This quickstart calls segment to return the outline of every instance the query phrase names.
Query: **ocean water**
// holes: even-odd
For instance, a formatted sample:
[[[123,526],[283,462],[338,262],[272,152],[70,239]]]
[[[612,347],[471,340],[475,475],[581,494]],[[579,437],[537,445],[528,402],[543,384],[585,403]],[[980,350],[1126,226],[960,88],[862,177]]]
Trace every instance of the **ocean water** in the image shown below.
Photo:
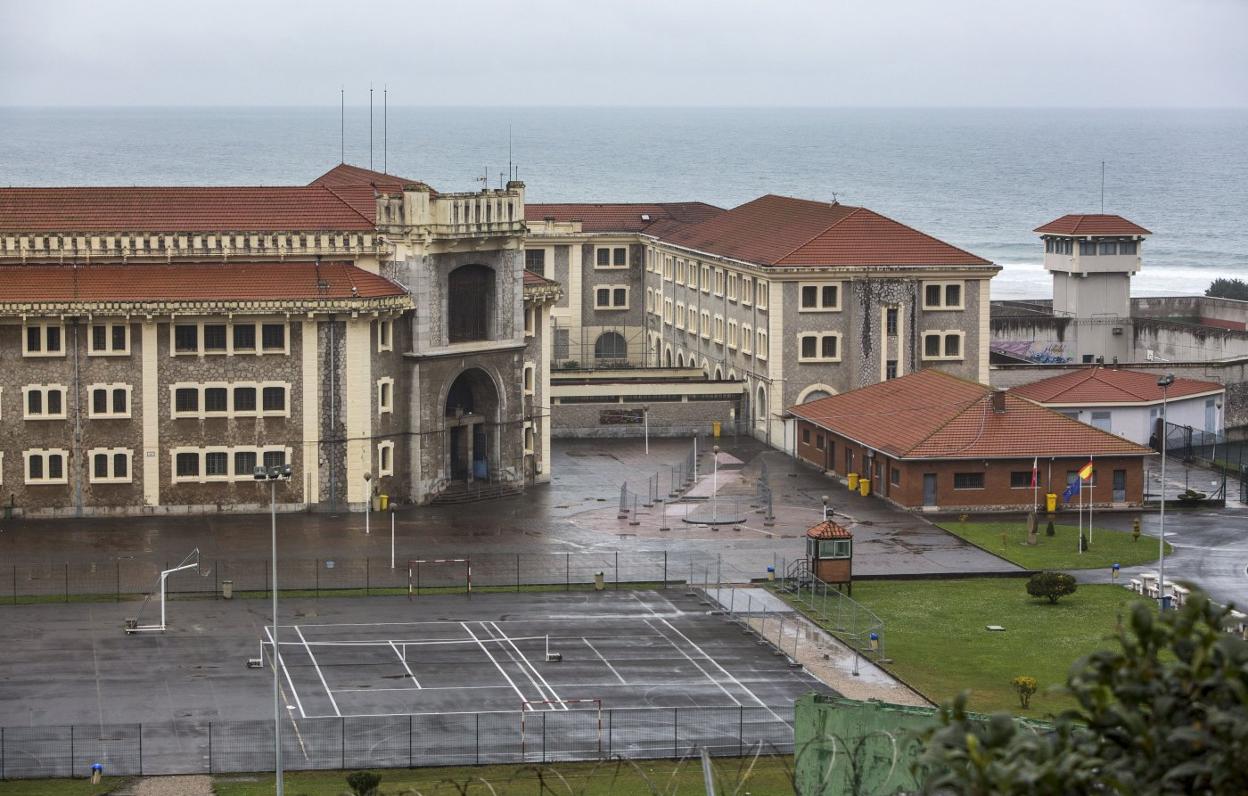
[[[1032,228],[1068,212],[1100,212],[1102,199],[1101,162],[1105,161],[1104,210],[1126,216],[1153,231],[1135,287],[1136,294],[1199,293],[1217,276],[1248,276],[1248,110],[581,108],[390,108],[384,117],[379,103],[373,114],[372,165],[450,191],[475,189],[484,174],[496,186],[511,157],[534,202],[700,200],[729,207],[768,192],[864,205],[999,263],[1006,269],[994,283],[994,297],[1048,296],[1050,282],[1040,266],[1042,250]],[[298,184],[307,182],[340,161],[339,108],[0,108],[0,185]],[[352,107],[345,112],[345,158],[369,166],[369,109]]]

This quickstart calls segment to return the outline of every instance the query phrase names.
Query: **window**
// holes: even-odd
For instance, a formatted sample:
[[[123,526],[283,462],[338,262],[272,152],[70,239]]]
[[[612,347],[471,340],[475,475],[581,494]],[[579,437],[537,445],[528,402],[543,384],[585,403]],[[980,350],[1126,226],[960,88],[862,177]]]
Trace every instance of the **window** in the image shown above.
[[[228,390],[224,387],[206,387],[203,392],[203,405],[205,413],[224,414],[228,412],[229,403],[228,398]]]
[[[899,312],[897,307],[890,307],[886,309],[885,316],[886,335],[892,337],[898,336],[898,318]]]
[[[29,485],[54,484],[67,484],[67,466],[68,452],[62,449],[33,449],[24,451],[25,469],[25,483]]]
[[[540,249],[526,249],[525,254],[525,269],[545,276],[545,260],[546,250]]]
[[[235,325],[232,330],[233,336],[233,349],[237,352],[250,352],[256,350],[256,327],[252,324],[247,324],[243,325]]]
[[[200,458],[198,453],[177,453],[175,456],[175,477],[198,477],[199,473],[199,464]]]
[[[461,266],[451,271],[447,278],[447,320],[448,340],[451,344],[489,339],[492,332],[492,320],[495,309],[495,272],[489,267],[474,264]]]
[[[697,262],[691,261],[688,267],[688,278],[687,283],[689,288],[697,290],[698,286],[698,282],[699,266]]]
[[[533,454],[534,446],[534,438],[535,440],[534,430],[531,424],[526,424],[523,430],[523,441],[525,453]]]
[[[524,333],[527,338],[535,335],[536,324],[537,308],[532,306],[526,306],[524,310]]]
[[[670,325],[673,323],[673,306],[672,299],[668,298],[664,298],[664,304],[663,319],[665,324]]]
[[[254,473],[257,465],[257,451],[236,451],[234,454],[234,473],[241,475],[247,473]]]
[[[628,296],[629,290],[628,286],[612,285],[600,286],[595,289],[595,310],[628,310]]]
[[[890,467],[890,483],[894,486],[900,486],[901,482],[901,471],[897,468]]]
[[[701,336],[708,339],[711,337],[711,314],[704,309],[701,313]],[[717,315],[715,318],[715,337],[717,342],[722,342],[722,330],[723,318]]]
[[[923,282],[923,310],[958,310],[963,309],[963,295],[962,282]]]
[[[705,293],[709,293],[712,287],[711,274],[711,267],[704,263],[701,267],[701,279],[702,291]]]
[[[898,374],[898,361],[894,359],[886,360],[885,369],[885,379],[887,380],[896,378]]]
[[[802,431],[802,440],[803,444],[810,444],[811,440],[811,434],[809,428],[804,428]]]
[[[714,319],[714,342],[723,344],[724,340],[724,318],[720,315],[717,314]]]
[[[688,317],[688,329],[691,334],[696,335],[698,331],[698,313],[696,307],[692,306],[687,307]]]
[[[765,329],[759,328],[756,333],[756,343],[755,356],[759,359],[766,359],[768,355],[768,334]]]
[[[389,377],[385,377],[378,380],[377,385],[377,392],[378,412],[379,414],[392,412],[393,386],[393,379]]]
[[[130,449],[118,448],[106,449],[99,448],[88,450],[87,454],[91,465],[89,479],[91,483],[130,483],[132,479],[131,474],[131,453]]]
[[[825,436],[822,434],[816,434],[815,447],[819,450],[825,450]]]
[[[286,407],[286,390],[285,386],[265,386],[262,392],[262,405],[263,411],[267,413],[276,412],[283,412]]]
[[[394,442],[390,441],[386,441],[378,444],[378,476],[381,477],[393,475]]]
[[[1079,254],[1082,256],[1092,256],[1096,255],[1097,247],[1095,241],[1087,240],[1079,240]]]
[[[813,284],[807,283],[799,285],[800,304],[799,311],[806,312],[836,311],[840,309],[839,298],[839,284]]]
[[[963,331],[950,331],[948,332],[925,332],[923,336],[923,360],[959,360],[963,358],[963,348],[962,343]]]
[[[652,288],[646,287],[646,300],[645,307],[647,312],[653,314],[654,312],[654,292]]]
[[[832,362],[840,360],[839,341],[840,333],[832,333],[804,333],[799,335],[799,362]]]
[[[129,385],[117,384],[93,384],[88,386],[88,390],[90,397],[90,405],[89,416],[96,419],[109,418],[130,418],[129,402],[131,389]]]
[[[751,277],[747,276],[743,276],[741,280],[741,303],[747,305],[752,304],[753,292],[753,281]]]
[[[235,448],[215,447],[204,449],[173,449],[173,482],[219,482],[252,480],[258,463],[267,468],[284,464],[288,455],[287,449],[279,447],[261,448],[241,446]]]
[[[627,342],[622,334],[612,331],[608,331],[599,335],[594,344],[594,354],[595,360],[626,360],[628,356]]]
[[[393,321],[389,320],[378,320],[377,325],[377,346],[379,352],[391,351],[393,346]]]
[[[1091,412],[1090,425],[1106,432],[1112,432],[1112,415],[1111,411],[1099,411],[1095,410]]]
[[[1116,241],[1110,241],[1103,240],[1098,241],[1097,252],[1098,255],[1116,255],[1118,247]]]
[[[263,454],[263,465],[266,469],[283,466],[286,462],[285,450],[278,450],[266,450]]]
[[[674,281],[678,284],[684,285],[685,281],[685,261],[682,259],[677,259],[675,265],[675,276]]]
[[[753,340],[753,327],[747,324],[742,324],[741,329],[741,352],[744,354],[750,354]]]
[[[979,489],[984,489],[984,472],[954,473],[954,489],[960,490]]]
[[[720,268],[716,268],[714,272],[714,294],[717,296],[723,296],[724,292],[725,274],[724,270]]]
[[[1135,241],[1122,241],[1118,243],[1118,253],[1121,255],[1136,255],[1138,252],[1138,243]]]
[[[174,351],[180,353],[198,353],[199,349],[199,329],[198,325],[192,324],[176,324],[174,327]]]
[[[627,247],[600,247],[595,250],[595,267],[600,268],[625,268],[628,264],[628,252]]]
[[[223,477],[229,475],[229,457],[227,452],[223,451],[211,451],[204,454],[204,472],[206,477]]]
[[[284,324],[262,324],[262,342],[263,350],[268,351],[284,351],[286,347],[286,329]]]
[[[203,347],[206,352],[225,352],[228,350],[227,341],[227,327],[223,324],[205,324],[203,327]]]
[[[756,284],[755,297],[755,306],[760,310],[766,310],[768,305],[768,284],[765,280],[759,279]]]
[[[729,320],[727,324],[727,345],[729,349],[736,349],[738,346],[738,323],[734,320]]]
[[[64,355],[62,326],[58,323],[30,323],[25,328],[24,348],[23,355],[29,357],[51,357]]]
[[[180,413],[189,413],[198,412],[199,406],[199,390],[196,388],[177,388],[174,392],[174,410],[175,416]]]
[[[526,364],[523,370],[523,389],[526,395],[530,395],[534,394],[535,378],[535,366],[530,364]]]
[[[685,312],[685,306],[683,302],[676,302],[676,316],[675,325],[677,329],[684,329],[686,317]]]
[[[730,301],[736,302],[738,298],[738,286],[739,278],[737,274],[729,272],[727,276],[727,296]]]
[[[1014,489],[1028,488],[1032,488],[1032,473],[1029,469],[1025,471],[1011,471],[1010,476],[1010,487]]]
[[[129,353],[129,328],[127,324],[121,323],[113,324],[93,324],[90,329],[90,334],[88,338],[88,356],[94,356],[124,355]]]
[[[255,387],[235,387],[233,391],[234,411],[238,413],[255,412],[257,405],[257,392]]]
[[[31,420],[61,420],[66,419],[67,397],[67,386],[54,385],[32,385],[23,387],[25,412],[24,419]]]

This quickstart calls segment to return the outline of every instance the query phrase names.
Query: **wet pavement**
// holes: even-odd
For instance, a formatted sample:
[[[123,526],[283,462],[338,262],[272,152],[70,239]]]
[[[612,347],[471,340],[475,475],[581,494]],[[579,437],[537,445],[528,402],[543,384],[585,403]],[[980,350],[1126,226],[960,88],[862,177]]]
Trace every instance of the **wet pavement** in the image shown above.
[[[686,461],[690,440],[651,440],[648,456],[641,440],[560,440],[553,446],[553,483],[532,488],[524,494],[493,501],[442,507],[401,508],[394,513],[396,557],[401,563],[416,558],[501,554],[666,551],[679,560],[700,560],[726,582],[765,577],[767,565],[781,568],[804,552],[803,532],[822,518],[821,495],[829,495],[836,517],[855,532],[855,574],[922,574],[1011,571],[1018,568],[933,526],[924,517],[898,510],[876,498],[863,498],[827,476],[799,465],[784,454],[745,437],[720,439],[721,448],[744,462],[736,477],[720,483],[720,495],[752,502],[764,461],[774,496],[774,525],[766,524],[762,508],[751,508],[741,524],[715,527],[678,521],[695,503],[659,503],[619,519],[620,484],[645,496],[653,474],[664,487],[670,483],[672,467]],[[197,547],[203,559],[260,562],[270,557],[270,516],[212,514],[57,520],[11,520],[0,523],[0,565],[57,562],[178,561]],[[278,514],[279,557],[311,559],[390,557],[390,514],[373,513],[367,536],[363,514]],[[705,491],[711,474],[703,472],[697,488]],[[704,449],[700,467],[709,467],[712,455]]]

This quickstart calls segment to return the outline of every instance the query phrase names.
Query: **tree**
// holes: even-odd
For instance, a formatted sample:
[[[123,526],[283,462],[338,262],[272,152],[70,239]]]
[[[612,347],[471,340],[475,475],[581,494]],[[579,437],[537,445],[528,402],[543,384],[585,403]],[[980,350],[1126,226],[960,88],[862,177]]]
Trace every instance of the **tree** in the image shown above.
[[[1028,676],[1016,676],[1011,680],[1011,684],[1017,692],[1020,702],[1020,706],[1023,710],[1029,708],[1030,698],[1034,695],[1038,688],[1038,684],[1035,678]]]
[[[1044,571],[1031,576],[1026,586],[1027,593],[1034,597],[1043,597],[1048,599],[1051,604],[1055,604],[1060,597],[1075,593],[1077,586],[1075,578],[1068,574],[1057,572]]]
[[[357,771],[347,775],[346,780],[353,796],[378,796],[380,783],[382,779],[381,775],[370,771]]]
[[[1205,292],[1205,296],[1212,297],[1243,300],[1248,300],[1248,282],[1237,278],[1216,278]]]
[[[1128,623],[1117,630],[1118,649],[1095,652],[1072,665],[1064,690],[1078,705],[1057,718],[1051,730],[1030,725],[1001,713],[984,722],[967,716],[965,693],[940,711],[938,725],[920,734],[924,747],[914,772],[927,793],[994,794],[1248,794],[1248,653],[1248,642],[1222,630],[1230,609],[1214,606],[1203,594],[1193,593],[1183,608],[1157,616],[1152,605],[1138,602],[1132,606]]]

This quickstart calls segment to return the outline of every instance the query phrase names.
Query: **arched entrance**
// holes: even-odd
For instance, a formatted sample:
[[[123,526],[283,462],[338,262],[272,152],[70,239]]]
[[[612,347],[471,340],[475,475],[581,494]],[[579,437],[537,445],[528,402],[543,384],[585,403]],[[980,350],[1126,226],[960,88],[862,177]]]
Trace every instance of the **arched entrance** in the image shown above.
[[[620,334],[613,331],[601,333],[595,342],[595,348],[594,352],[595,360],[626,360],[628,355],[626,339]]]
[[[451,481],[489,480],[497,461],[499,398],[495,384],[486,372],[478,368],[470,368],[459,374],[449,387],[444,406],[444,415],[447,431],[447,474]]]

